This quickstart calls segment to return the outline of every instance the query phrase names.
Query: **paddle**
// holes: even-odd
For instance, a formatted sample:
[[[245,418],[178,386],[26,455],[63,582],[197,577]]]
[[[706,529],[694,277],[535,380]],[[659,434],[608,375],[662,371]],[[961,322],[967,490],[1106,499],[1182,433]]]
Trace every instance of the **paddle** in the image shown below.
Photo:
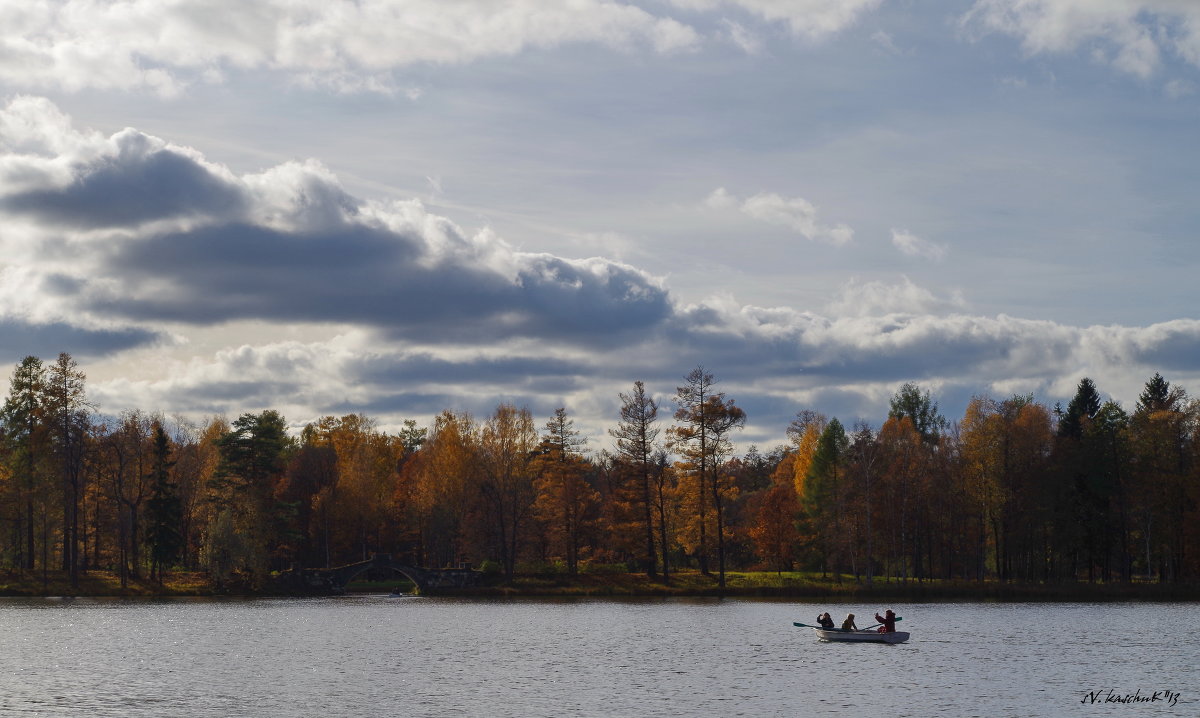
[[[834,627],[830,628],[826,628],[822,626],[816,625],[811,625],[803,623],[797,622],[793,622],[793,625],[799,627],[809,627],[824,630],[829,630],[840,631],[844,629]]]

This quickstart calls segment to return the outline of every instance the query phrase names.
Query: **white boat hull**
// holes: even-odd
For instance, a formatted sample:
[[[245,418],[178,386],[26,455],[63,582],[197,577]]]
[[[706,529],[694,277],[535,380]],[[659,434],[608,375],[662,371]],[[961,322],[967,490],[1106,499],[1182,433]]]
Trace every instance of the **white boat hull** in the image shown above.
[[[874,630],[844,631],[813,628],[820,640],[840,642],[866,642],[889,643],[893,644],[908,641],[910,633],[905,632],[880,633]]]

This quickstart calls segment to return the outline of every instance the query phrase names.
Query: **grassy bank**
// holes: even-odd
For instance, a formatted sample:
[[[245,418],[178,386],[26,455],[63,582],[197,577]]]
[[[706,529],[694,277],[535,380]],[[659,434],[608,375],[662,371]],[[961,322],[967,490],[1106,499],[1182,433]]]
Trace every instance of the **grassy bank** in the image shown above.
[[[498,576],[491,576],[484,587],[455,591],[453,595],[489,597],[668,597],[707,596],[754,597],[846,603],[859,602],[1014,601],[1200,601],[1200,586],[1141,582],[1130,584],[1090,584],[1086,583],[1018,584],[989,581],[892,581],[876,579],[870,586],[847,575],[839,580],[817,573],[727,572],[727,585],[722,591],[715,576],[707,576],[695,571],[673,572],[669,583],[632,573],[583,573],[573,577],[562,574],[519,575],[511,583]],[[217,594],[202,573],[172,573],[162,585],[142,579],[130,579],[124,588],[113,572],[91,571],[80,576],[78,587],[72,587],[65,572],[0,573],[0,596],[20,597],[53,596],[204,596]],[[414,590],[412,584],[398,576],[394,580],[354,582],[347,588],[350,593],[387,593],[397,588],[406,592]]]
[[[128,579],[125,586],[121,585],[120,577],[116,573],[108,571],[91,571],[79,574],[78,586],[72,586],[68,575],[61,571],[43,572],[0,573],[0,596],[17,597],[66,596],[198,596],[214,594],[205,574],[195,573],[175,573],[168,575],[162,584],[144,579]]]
[[[567,576],[517,576],[512,582],[496,581],[491,585],[458,593],[462,595],[515,596],[696,596],[771,597],[846,602],[865,600],[901,602],[945,601],[1200,601],[1200,587],[1152,583],[1116,584],[1063,583],[1055,584],[1019,584],[990,581],[921,581],[875,580],[869,586],[865,581],[857,582],[850,575],[840,579],[801,572],[731,572],[726,574],[726,587],[721,589],[715,576],[706,576],[694,570],[672,574],[669,584],[640,574],[610,574]]]

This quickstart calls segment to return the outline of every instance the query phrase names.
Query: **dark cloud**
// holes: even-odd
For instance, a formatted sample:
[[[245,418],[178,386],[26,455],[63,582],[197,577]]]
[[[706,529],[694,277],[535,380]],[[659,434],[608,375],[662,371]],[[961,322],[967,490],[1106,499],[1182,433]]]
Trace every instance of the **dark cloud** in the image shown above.
[[[479,261],[450,258],[433,259],[423,237],[350,223],[317,232],[288,232],[241,223],[159,235],[120,243],[105,259],[104,274],[121,279],[128,293],[93,299],[93,309],[144,320],[169,320],[203,324],[246,318],[311,322],[345,322],[379,327],[406,338],[427,341],[477,341],[515,336],[578,342],[607,342],[616,334],[652,327],[671,313],[669,295],[638,270],[608,262],[576,262],[539,255],[515,255],[518,269],[515,281]],[[171,290],[147,295],[138,287],[168,280]]]
[[[346,370],[364,384],[385,384],[399,386],[429,384],[452,384],[460,386],[514,386],[527,390],[533,387],[561,392],[575,388],[578,378],[592,372],[592,366],[578,361],[552,358],[511,356],[474,358],[465,360],[453,360],[440,358],[428,353],[401,357],[375,356],[347,363]]]
[[[89,329],[71,325],[64,322],[34,323],[12,318],[0,318],[0,361],[15,362],[26,356],[53,357],[64,351],[78,358],[97,357],[159,341],[161,334],[140,328],[108,329]]]
[[[44,223],[83,229],[93,229],[135,226],[148,221],[208,215],[227,217],[239,214],[245,210],[246,200],[241,190],[213,173],[194,159],[168,148],[142,153],[130,151],[102,158],[89,165],[77,168],[75,181],[64,187],[31,190],[0,197],[0,209],[13,214],[31,216]],[[127,143],[146,143],[148,138],[126,132]]]
[[[570,260],[549,255],[521,253],[489,234],[469,238],[445,218],[431,216],[414,203],[385,207],[363,204],[346,194],[332,175],[315,163],[289,163],[241,180],[207,164],[197,155],[131,129],[72,157],[56,157],[70,168],[74,179],[60,186],[51,159],[26,160],[24,180],[0,188],[0,212],[33,218],[42,225],[86,230],[123,229],[101,242],[71,242],[71,234],[57,233],[41,238],[41,255],[76,262],[74,277],[60,271],[43,280],[43,289],[56,296],[77,298],[89,309],[130,319],[212,324],[241,319],[348,323],[381,329],[406,340],[467,343],[517,336],[595,345],[659,324],[673,312],[668,293],[642,271],[604,259]],[[166,229],[148,221],[195,219]]]
[[[284,381],[230,380],[198,381],[174,389],[170,395],[171,410],[186,413],[213,415],[251,411],[248,407],[270,408],[277,405],[282,399],[302,394],[307,387],[295,382]]]
[[[1200,364],[1200,322],[1192,321],[1176,321],[1157,326],[1152,333],[1152,341],[1146,342],[1133,353],[1138,362],[1161,370],[1188,371],[1195,371]]]
[[[320,409],[323,415],[342,415],[354,413],[364,413],[370,415],[408,416],[425,415],[435,415],[446,409],[459,410],[463,409],[459,396],[451,393],[426,392],[412,391],[400,391],[396,392],[376,394],[368,401],[349,401],[327,404]]]

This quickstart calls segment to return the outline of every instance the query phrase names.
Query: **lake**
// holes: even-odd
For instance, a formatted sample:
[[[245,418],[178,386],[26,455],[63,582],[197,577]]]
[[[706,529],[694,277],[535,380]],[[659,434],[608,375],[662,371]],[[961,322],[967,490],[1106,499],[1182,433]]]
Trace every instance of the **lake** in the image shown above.
[[[415,597],[347,596],[336,599],[0,599],[0,716],[688,716],[988,716],[1200,716],[1200,634],[1190,625],[1200,617],[1200,604],[1107,604],[947,603],[892,606],[913,638],[903,645],[823,643],[792,621],[812,623],[822,609],[841,619],[852,610],[866,626],[875,612],[889,606],[816,604],[738,599],[483,600]],[[1114,703],[1109,696],[1153,698],[1157,701]]]

